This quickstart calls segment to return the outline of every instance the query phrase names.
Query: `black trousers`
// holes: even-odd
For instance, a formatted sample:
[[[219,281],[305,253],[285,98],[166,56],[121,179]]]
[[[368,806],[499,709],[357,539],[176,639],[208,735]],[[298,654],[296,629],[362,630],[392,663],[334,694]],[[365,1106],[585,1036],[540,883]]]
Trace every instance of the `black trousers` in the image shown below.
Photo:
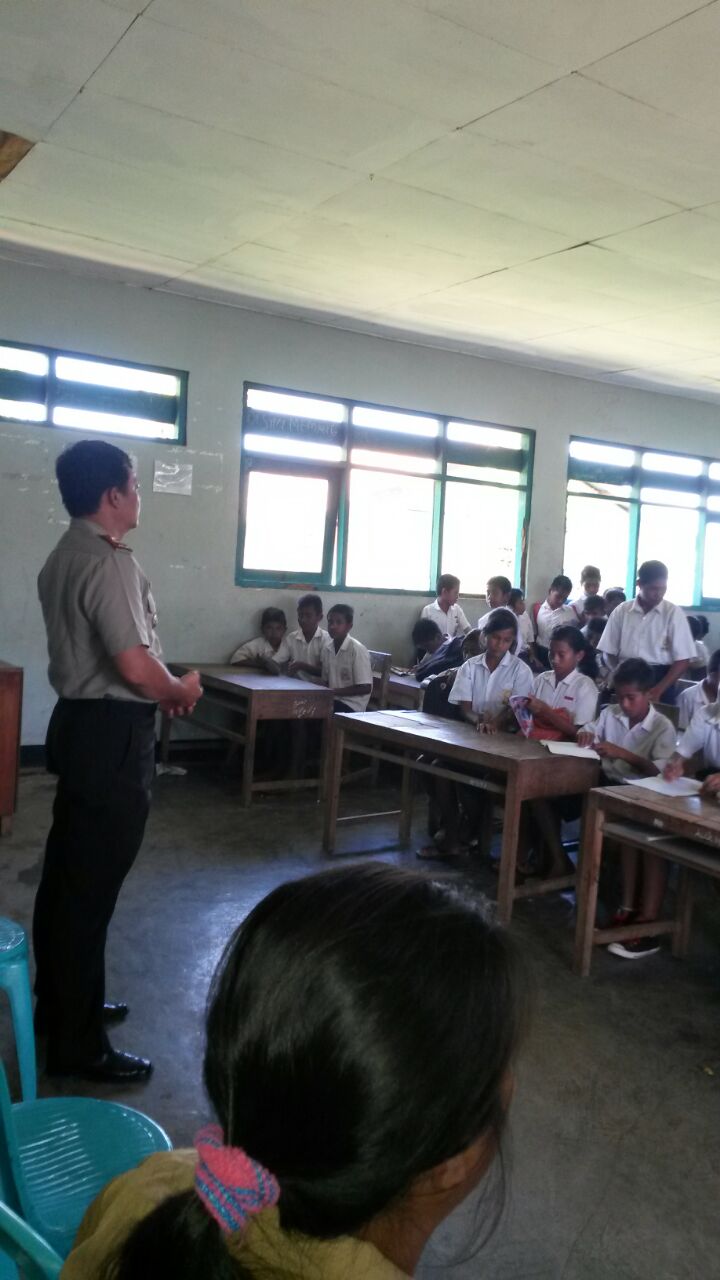
[[[102,1016],[105,996],[105,949],[107,929],[123,882],[139,851],[148,815],[154,767],[154,704],[109,700],[60,700],[53,711],[47,735],[48,770],[59,775],[52,824],[47,840],[42,874],[34,908],[33,941],[37,972],[35,988],[41,1015],[48,1029],[48,1065],[62,1067],[94,1060],[109,1047]]]

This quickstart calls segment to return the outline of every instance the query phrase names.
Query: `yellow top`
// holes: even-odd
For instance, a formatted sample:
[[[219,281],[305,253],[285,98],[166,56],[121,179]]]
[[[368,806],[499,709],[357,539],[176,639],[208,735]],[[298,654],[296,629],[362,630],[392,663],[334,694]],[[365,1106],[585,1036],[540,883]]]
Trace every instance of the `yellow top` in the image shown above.
[[[101,1269],[129,1233],[133,1226],[167,1198],[193,1188],[196,1157],[194,1149],[151,1155],[136,1169],[113,1180],[89,1207],[80,1226],[74,1246],[61,1272],[61,1280],[99,1280]],[[227,1235],[228,1250],[249,1270],[274,1280],[409,1280],[408,1276],[383,1256],[373,1245],[351,1237],[327,1241],[281,1231],[277,1209],[267,1209],[251,1220],[245,1233]]]

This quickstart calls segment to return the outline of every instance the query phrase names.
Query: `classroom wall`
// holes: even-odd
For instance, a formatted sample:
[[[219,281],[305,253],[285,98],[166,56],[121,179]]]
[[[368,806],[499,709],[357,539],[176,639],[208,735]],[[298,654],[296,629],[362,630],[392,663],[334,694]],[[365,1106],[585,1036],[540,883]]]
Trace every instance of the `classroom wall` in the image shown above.
[[[239,468],[240,413],[244,379],[534,429],[537,435],[528,564],[528,595],[537,599],[562,565],[567,447],[571,434],[704,453],[718,452],[718,412],[711,404],[613,386],[427,347],[125,286],[87,276],[0,261],[0,338],[190,370],[187,449],[131,441],[143,490],[142,522],[131,540],[152,582],[159,607],[161,636],[168,658],[223,660],[238,641],[256,632],[258,612],[269,603],[278,603],[292,616],[295,593],[237,587],[234,582]],[[46,679],[45,639],[35,585],[38,570],[68,522],[54,480],[54,458],[78,433],[58,429],[0,424],[0,657],[26,668],[22,742],[42,743],[53,696]],[[390,648],[397,661],[409,657],[409,629],[428,597],[352,593],[358,637],[372,648]],[[177,458],[195,464],[191,498],[152,493],[154,458]],[[469,599],[464,606],[472,622],[484,608],[481,601]],[[710,642],[720,643],[716,617]],[[324,593],[327,604],[339,597]]]

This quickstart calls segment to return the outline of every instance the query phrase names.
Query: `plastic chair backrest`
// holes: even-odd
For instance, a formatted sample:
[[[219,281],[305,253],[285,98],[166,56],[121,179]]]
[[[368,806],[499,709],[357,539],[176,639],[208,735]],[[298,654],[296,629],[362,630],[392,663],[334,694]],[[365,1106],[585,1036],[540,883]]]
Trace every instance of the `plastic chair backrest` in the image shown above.
[[[4,1280],[16,1274],[10,1259],[20,1267],[25,1280],[55,1280],[59,1277],[62,1265],[62,1259],[39,1234],[5,1204],[0,1202],[0,1280]]]
[[[23,1212],[23,1199],[24,1181],[20,1164],[12,1113],[12,1105],[4,1066],[0,1060],[0,1199],[15,1212]]]

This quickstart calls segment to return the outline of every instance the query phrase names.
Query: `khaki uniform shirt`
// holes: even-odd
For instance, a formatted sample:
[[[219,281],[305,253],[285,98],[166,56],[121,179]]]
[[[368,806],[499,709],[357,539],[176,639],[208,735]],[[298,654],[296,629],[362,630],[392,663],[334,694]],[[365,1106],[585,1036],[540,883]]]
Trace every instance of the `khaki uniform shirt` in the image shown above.
[[[188,1191],[193,1187],[196,1152],[185,1150],[152,1155],[134,1170],[112,1181],[87,1210],[78,1232],[74,1246],[62,1269],[61,1280],[99,1280],[109,1259],[137,1223],[170,1196]],[[385,1258],[372,1244],[350,1237],[326,1241],[281,1231],[278,1210],[270,1208],[251,1220],[245,1233],[229,1233],[226,1237],[229,1254],[258,1278],[270,1275],[276,1280],[409,1280],[406,1274]]]
[[[140,645],[160,659],[162,652],[157,630],[157,613],[148,581],[129,547],[110,541],[100,526],[88,519],[74,519],[42,568],[37,583],[47,633],[49,658],[48,678],[58,696],[67,699],[98,699],[106,697],[142,702],[149,701],[138,696],[121,678],[112,660],[116,655]]]

